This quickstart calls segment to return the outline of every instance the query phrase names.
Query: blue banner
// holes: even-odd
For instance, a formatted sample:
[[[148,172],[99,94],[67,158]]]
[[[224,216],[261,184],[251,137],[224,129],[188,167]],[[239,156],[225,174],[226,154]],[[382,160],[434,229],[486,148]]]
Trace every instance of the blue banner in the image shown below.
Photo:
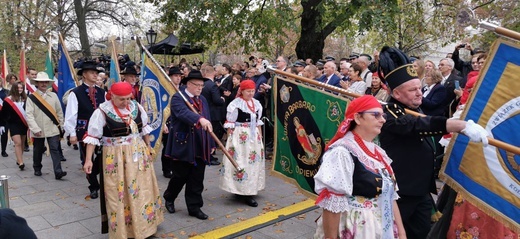
[[[520,228],[520,215],[519,211],[520,205],[520,156],[489,145],[485,147],[479,143],[469,142],[468,137],[457,135],[450,144],[447,151],[448,160],[444,166],[444,173],[446,177],[445,181],[480,209],[510,228]],[[473,120],[491,132],[493,138],[515,146],[520,145],[520,133],[515,133],[520,127],[520,46],[498,40],[494,44],[483,69],[481,69],[479,78],[461,118],[465,120]]]
[[[110,90],[111,85],[120,81],[121,81],[119,65],[117,55],[115,50],[115,46],[113,40],[112,43],[112,49],[111,54],[110,69],[109,78],[106,84],[108,90],[109,88]]]
[[[73,68],[69,58],[61,43],[59,43],[58,46],[59,55],[58,66],[58,77],[57,75],[58,83],[58,97],[60,100],[60,102],[63,102],[63,97],[67,91],[77,86],[75,82],[74,77],[75,72]],[[62,108],[65,109],[65,108],[62,104]]]
[[[151,145],[154,149],[156,153],[161,148],[162,128],[167,119],[170,115],[170,107],[169,107],[171,96],[177,92],[167,77],[163,74],[158,66],[154,64],[152,60],[145,55],[143,55],[143,63],[141,71],[141,104],[147,113],[149,120],[149,125],[154,129],[150,134],[150,139]]]

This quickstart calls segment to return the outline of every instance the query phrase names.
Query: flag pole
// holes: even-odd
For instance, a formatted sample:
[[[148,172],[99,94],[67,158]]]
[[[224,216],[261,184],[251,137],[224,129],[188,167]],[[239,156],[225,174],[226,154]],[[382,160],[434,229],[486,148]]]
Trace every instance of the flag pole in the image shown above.
[[[500,35],[508,37],[518,41],[520,41],[520,33],[506,28],[504,27],[500,27],[500,26],[487,22],[483,21],[479,23],[480,27],[481,27],[487,30],[492,31]]]
[[[215,134],[214,132],[208,132],[215,141],[219,147],[238,172],[244,172],[244,169],[240,167],[227,150],[220,140]],[[135,38],[138,44],[141,49],[152,61],[159,68],[161,72],[165,77],[169,81],[171,82],[171,80],[167,73],[164,70],[153,57],[151,53],[142,45],[139,38]],[[186,104],[193,112],[197,113],[197,112],[193,106],[185,97],[181,92],[180,94]],[[172,85],[178,93],[180,91],[172,82]]]
[[[69,65],[69,69],[72,71],[73,71],[74,68],[67,49],[65,44],[61,33],[59,31],[59,42],[61,43],[62,47],[63,50],[67,59],[67,61]],[[75,83],[76,88],[78,85],[79,87],[79,80],[78,82],[77,77],[75,73],[75,72],[71,72],[72,77]]]
[[[275,69],[271,67],[268,67],[268,70],[280,75],[282,75],[290,79],[295,79],[315,86],[324,88],[333,92],[345,95],[350,97],[357,98],[363,95],[351,93],[344,89],[330,85],[311,79],[300,76],[283,71]],[[495,139],[491,137],[488,137],[488,141],[490,145],[494,146],[515,154],[520,156],[520,148],[502,141]],[[405,109],[405,113],[412,115],[416,117],[426,117],[426,115],[407,109]],[[386,105],[388,103],[379,101],[382,105]]]

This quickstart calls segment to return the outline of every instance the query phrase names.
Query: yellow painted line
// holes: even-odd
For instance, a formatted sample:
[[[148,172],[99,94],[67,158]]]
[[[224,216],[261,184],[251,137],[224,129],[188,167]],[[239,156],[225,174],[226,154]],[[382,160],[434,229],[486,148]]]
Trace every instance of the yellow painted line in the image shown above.
[[[274,211],[270,211],[262,215],[252,218],[230,225],[193,237],[192,238],[198,239],[221,238],[242,231],[260,224],[266,223],[277,219],[281,216],[288,215],[292,214],[296,212],[301,211],[314,206],[316,201],[309,199],[302,202],[291,205]]]

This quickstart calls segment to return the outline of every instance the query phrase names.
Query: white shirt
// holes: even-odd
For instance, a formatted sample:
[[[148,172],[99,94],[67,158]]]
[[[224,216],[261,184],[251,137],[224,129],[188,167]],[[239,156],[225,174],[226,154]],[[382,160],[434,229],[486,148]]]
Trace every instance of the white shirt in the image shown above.
[[[436,84],[432,84],[431,86],[425,86],[425,92],[423,92],[423,97],[426,97],[432,89]]]
[[[445,85],[445,83],[449,77],[450,77],[451,73],[446,76],[443,76],[443,80],[441,82],[442,85]]]
[[[72,90],[67,98],[67,102],[65,114],[64,127],[66,134],[72,137],[76,137],[76,129],[78,110],[78,101],[76,96],[74,92]],[[88,84],[84,83],[84,84],[88,86]]]
[[[369,88],[371,87],[372,77],[372,72],[369,71],[368,68],[366,69],[361,73],[361,77],[364,81],[366,83],[366,87]]]

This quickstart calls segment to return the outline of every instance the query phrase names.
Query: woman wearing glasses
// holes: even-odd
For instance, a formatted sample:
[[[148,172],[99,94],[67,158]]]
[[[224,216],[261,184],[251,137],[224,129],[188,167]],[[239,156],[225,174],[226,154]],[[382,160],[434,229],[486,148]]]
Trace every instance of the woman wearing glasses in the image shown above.
[[[323,209],[322,217],[318,219],[318,225],[314,238],[406,238],[398,207],[395,201],[398,197],[397,188],[393,171],[390,165],[392,161],[387,155],[384,150],[372,142],[378,136],[385,121],[385,115],[381,106],[375,97],[367,94],[352,101],[347,108],[343,122],[339,126],[337,133],[326,146],[321,166],[315,177],[315,191],[319,194],[316,204]]]

